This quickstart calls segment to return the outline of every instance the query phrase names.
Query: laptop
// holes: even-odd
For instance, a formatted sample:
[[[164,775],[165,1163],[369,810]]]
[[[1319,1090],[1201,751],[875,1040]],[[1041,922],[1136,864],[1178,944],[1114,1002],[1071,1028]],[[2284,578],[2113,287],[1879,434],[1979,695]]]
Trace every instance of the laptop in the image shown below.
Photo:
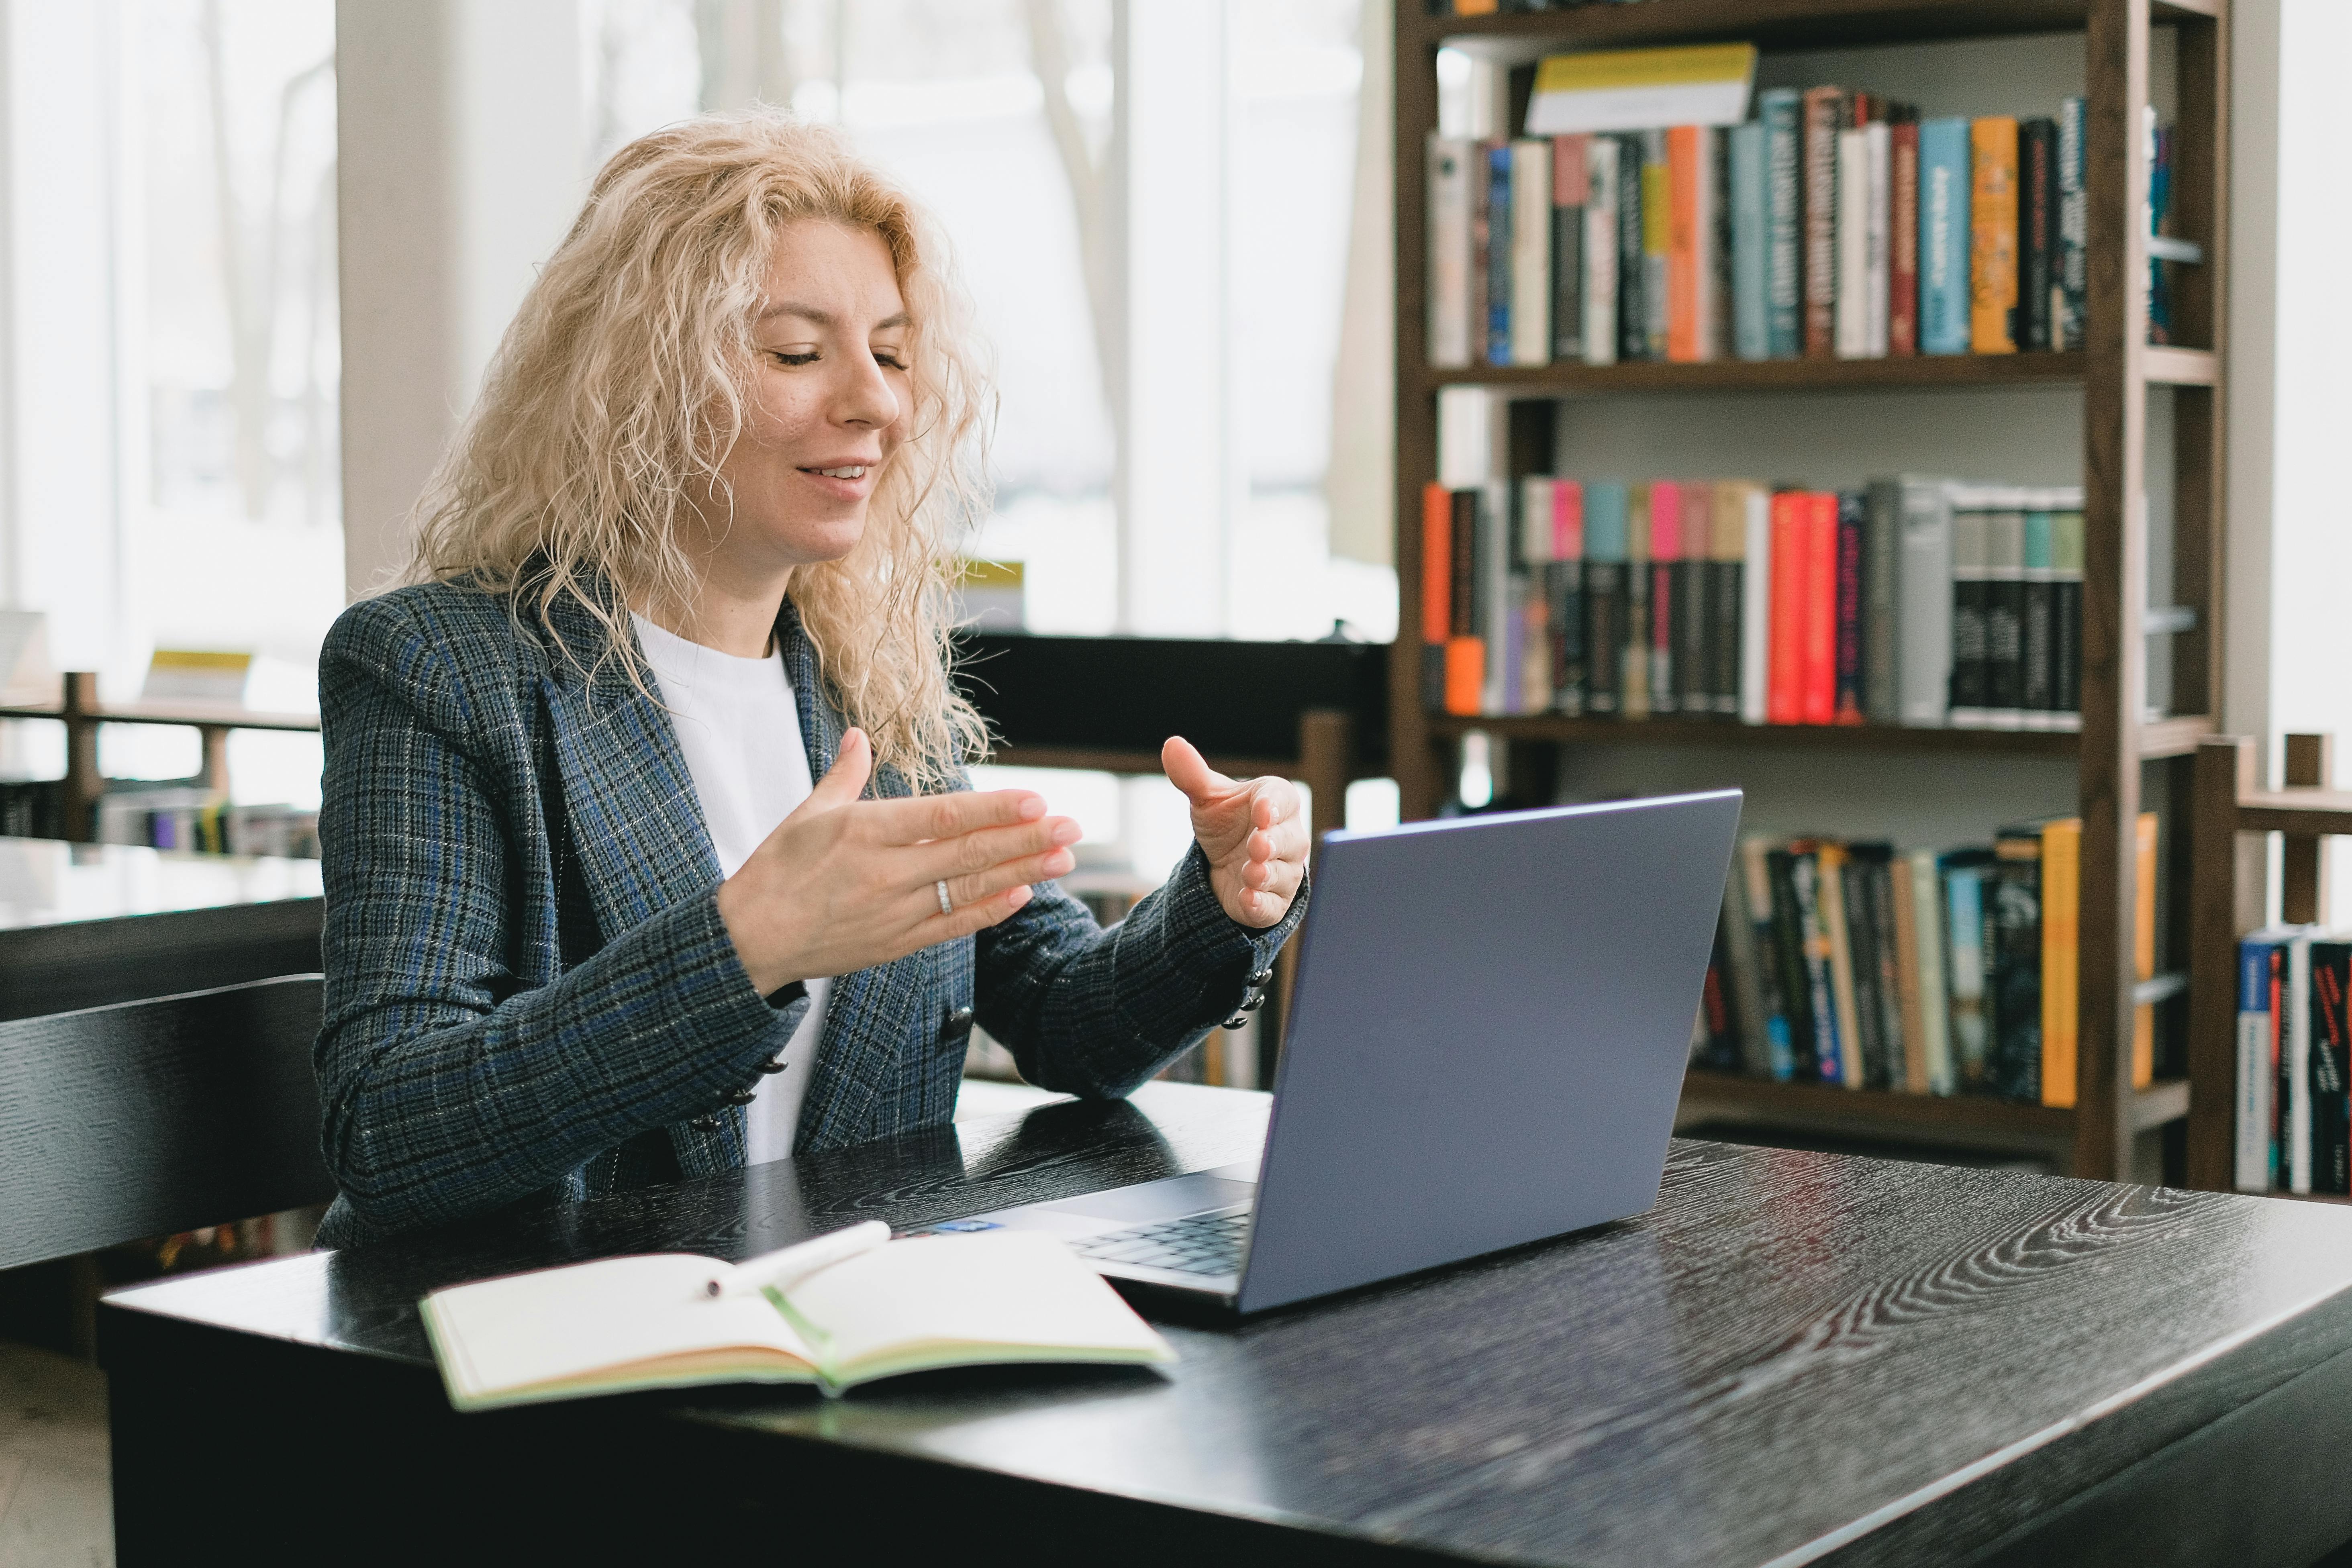
[[[1318,861],[1265,1147],[1257,1162],[968,1216],[921,1229],[1050,1231],[1115,1284],[1224,1312],[1259,1312],[1632,1216],[1655,1204],[1739,816],[1741,792],[1731,791],[1421,822],[1382,831],[1329,833]]]

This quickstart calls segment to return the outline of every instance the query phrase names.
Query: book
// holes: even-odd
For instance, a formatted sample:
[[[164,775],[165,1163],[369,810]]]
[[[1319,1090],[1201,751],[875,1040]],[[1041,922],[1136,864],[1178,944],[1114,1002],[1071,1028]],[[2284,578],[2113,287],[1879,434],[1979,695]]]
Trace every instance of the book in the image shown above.
[[[2018,504],[2021,498],[2012,490],[1985,515],[1986,560],[1984,609],[1985,721],[1995,729],[2023,728],[2024,651],[2022,626],[2024,609],[2024,512]]]
[[[2236,1015],[2233,1136],[2233,1184],[2240,1192],[2270,1191],[2277,1183],[2274,1101],[2278,1078],[2278,1002],[2284,988],[2284,952],[2290,928],[2273,926],[2241,938],[2238,950],[2238,999]]]
[[[1991,1091],[2000,1098],[2033,1103],[2041,1098],[2040,1072],[2042,1061],[2041,826],[2005,827],[1996,836],[1987,914],[1990,972],[1987,977],[1989,1076]]]
[[[1801,203],[1803,95],[1794,89],[1775,89],[1759,95],[1759,121],[1764,134],[1767,322],[1769,357],[1797,358],[1804,351],[1802,266],[1804,240]]]
[[[1676,709],[1683,716],[1704,719],[1714,716],[1717,611],[1715,598],[1719,574],[1714,525],[1715,486],[1705,481],[1685,481],[1681,485],[1682,549],[1674,625],[1674,658]]]
[[[1588,139],[1583,151],[1586,184],[1581,254],[1582,356],[1586,363],[1599,365],[1615,363],[1619,346],[1618,311],[1619,297],[1618,257],[1620,143],[1614,137],[1598,134]]]
[[[1864,722],[1864,662],[1867,519],[1866,498],[1863,492],[1845,491],[1836,495],[1834,677],[1832,722],[1856,726]]]
[[[1710,583],[1705,596],[1710,618],[1706,652],[1709,672],[1706,685],[1716,716],[1736,721],[1743,711],[1744,692],[1742,661],[1746,652],[1747,574],[1750,487],[1738,481],[1719,481],[1709,487],[1711,546],[1707,569]]]
[[[1836,721],[1839,499],[1833,492],[1809,492],[1805,500],[1799,605],[1801,668],[1802,723],[1829,724]]]
[[[1550,315],[1553,337],[1551,357],[1562,363],[1575,363],[1582,359],[1585,314],[1583,268],[1586,221],[1585,211],[1590,190],[1588,153],[1591,139],[1585,134],[1556,136],[1551,144],[1552,191]]]
[[[2078,94],[2063,100],[2057,123],[2058,259],[2053,283],[2053,346],[2065,351],[2081,351],[2086,341],[2088,200],[2086,180],[2087,100]]]
[[[1772,652],[1770,610],[1774,588],[1773,498],[1764,485],[1742,482],[1737,486],[1743,516],[1744,546],[1739,582],[1741,603],[1738,717],[1746,723],[1759,724],[1769,720]]]
[[[1644,246],[1650,195],[1645,136],[1637,132],[1617,136],[1616,232],[1617,359],[1634,362],[1649,359],[1648,271]]]
[[[1920,251],[1919,190],[1919,123],[1915,110],[1904,109],[1893,120],[1889,127],[1888,303],[1886,352],[1890,356],[1907,357],[1919,353]]]
[[[1759,121],[1737,126],[1730,133],[1730,201],[1732,219],[1733,338],[1736,355],[1746,362],[1771,359],[1770,247],[1767,126]]]
[[[1554,710],[1570,716],[1581,716],[1586,685],[1586,637],[1583,589],[1584,524],[1582,484],[1573,479],[1552,479],[1552,549],[1546,571],[1549,630],[1553,647],[1552,693]]]
[[[1945,907],[1949,1007],[1949,1046],[1959,1089],[1968,1091],[1986,1091],[1991,1084],[1990,1022],[1988,989],[1990,975],[1987,918],[1991,905],[1987,894],[1995,858],[1990,850],[1969,849],[1948,852],[1936,860]]]
[[[1970,204],[1970,243],[1971,351],[1977,353],[2012,353],[2020,347],[2015,335],[2019,246],[2018,121],[2010,117],[1985,117],[1970,123],[1972,184]]]
[[[2080,730],[2084,596],[2084,519],[2078,495],[2071,506],[2052,513],[2053,627],[2050,725],[2055,730]]]
[[[1431,480],[1423,489],[1421,604],[1423,707],[1432,711],[1445,711],[1445,649],[1452,633],[1453,567],[1451,535],[1453,497],[1444,485]]]
[[[2055,121],[2045,117],[2021,121],[2018,132],[2020,233],[2018,241],[2020,276],[2013,337],[2020,350],[2045,352],[2055,347],[2053,287],[2060,262],[2058,255],[2057,129]]]
[[[1901,722],[1899,647],[1900,583],[1902,551],[1901,486],[1897,480],[1874,480],[1861,495],[1864,514],[1862,547],[1862,707],[1864,718],[1871,723],[1893,725]]]
[[[1432,135],[1427,143],[1427,359],[1433,368],[1467,368],[1472,363],[1470,274],[1473,264],[1471,183],[1474,145],[1468,139]]]
[[[1514,151],[1512,143],[1496,142],[1483,143],[1486,161],[1484,268],[1485,295],[1483,363],[1501,367],[1512,363],[1514,293],[1517,274],[1515,259],[1514,223],[1518,212],[1514,197]]]
[[[1851,125],[1838,131],[1836,141],[1836,206],[1834,211],[1835,251],[1838,283],[1833,317],[1836,357],[1847,359],[1872,357],[1870,312],[1871,300],[1869,243],[1872,226],[1868,135],[1864,126]]]
[[[1524,367],[1550,363],[1553,335],[1550,309],[1553,296],[1552,216],[1554,184],[1549,141],[1523,138],[1509,144],[1510,188],[1513,205],[1510,232],[1511,303],[1507,363]]]
[[[1674,222],[1671,165],[1665,128],[1642,132],[1642,243],[1643,357],[1654,362],[1668,359],[1671,309],[1671,254]]]
[[[1776,1081],[1790,1081],[1796,1073],[1784,973],[1775,951],[1775,920],[1768,839],[1760,834],[1742,837],[1733,862],[1738,895],[1751,931],[1747,946],[1753,958],[1750,969],[1759,1025],[1749,1038],[1760,1042],[1762,1061],[1749,1069]]]
[[[2280,1019],[2280,1139],[2282,1173],[2285,1189],[2301,1194],[2313,1192],[2310,1036],[2310,957],[2315,931],[2302,927],[2290,935],[2285,944],[2284,985]]]
[[[1903,1089],[1906,1085],[1906,1039],[1903,1028],[1900,969],[1892,899],[1893,847],[1884,842],[1849,844],[1844,868],[1850,953],[1853,971],[1855,1004],[1864,1065],[1864,1087],[1880,1089]]]
[[[1882,358],[1887,356],[1891,307],[1891,131],[1884,100],[1874,100],[1871,118],[1861,125],[1863,142],[1862,175],[1867,191],[1861,207],[1864,227],[1860,279],[1863,291],[1863,357]]]
[[[1949,117],[1920,122],[1919,279],[1920,352],[1927,354],[1964,354],[1971,350],[1971,179],[1969,121]]]
[[[2134,974],[2137,981],[2148,982],[2156,976],[2156,889],[2158,872],[2158,818],[2155,812],[2142,812],[2136,822],[2135,853]],[[2155,1004],[2143,1002],[2135,1005],[2131,1068],[2134,1088],[2147,1089],[2154,1080]]]
[[[1805,661],[1803,626],[1806,582],[1810,559],[1810,499],[1804,492],[1782,489],[1770,498],[1769,626],[1769,659],[1767,720],[1775,724],[1804,723]]]
[[[1801,210],[1803,226],[1802,279],[1804,358],[1834,358],[1839,275],[1836,218],[1839,213],[1838,135],[1843,113],[1843,90],[1822,85],[1802,93],[1801,128],[1802,152]]]
[[[1726,1068],[1761,1078],[1770,1078],[1770,1053],[1758,968],[1755,929],[1745,892],[1745,871],[1740,856],[1736,851],[1727,867],[1717,936],[1725,1003],[1734,1017],[1738,1048]]]
[[[1616,480],[1593,480],[1583,485],[1585,533],[1582,579],[1586,653],[1583,708],[1587,715],[1607,717],[1621,713],[1625,645],[1630,614],[1627,587],[1630,503],[1627,487]]]
[[[1918,850],[1896,861],[1906,882],[1911,918],[1906,954],[1916,965],[1918,1023],[1906,1038],[1906,1069],[1917,1075],[1927,1093],[1953,1095],[1958,1088],[1949,1037],[1950,1005],[1947,984],[1948,941],[1945,932],[1944,902],[1935,854]],[[1897,881],[1897,900],[1904,896],[1904,882]]]
[[[2041,1037],[2040,1101],[2046,1106],[2070,1109],[2076,1103],[2079,1026],[2079,897],[2082,825],[2079,818],[2069,817],[2044,824],[2042,833],[2041,927]]]
[[[2352,993],[2352,942],[2332,935],[2311,943],[2309,996],[2311,1013],[2309,1053],[2313,1193],[2352,1194],[2352,1099],[2347,1099],[2347,1075],[2352,1075],[2352,1022],[2347,1018],[2347,993]]]
[[[1835,1015],[1838,1075],[1832,1078],[1825,1067],[1822,1079],[1854,1089],[1870,1085],[1870,1058],[1877,1043],[1871,1038],[1865,1024],[1866,1012],[1857,1000],[1853,918],[1849,909],[1849,852],[1845,846],[1831,841],[1817,841],[1812,847],[1816,916],[1827,951],[1831,1004]]]
[[[1950,481],[1930,477],[1906,475],[1895,479],[1901,557],[1897,579],[1898,656],[1897,676],[1899,722],[1910,726],[1940,727],[1945,723],[1952,692],[1954,638],[1954,549]]]
[[[2053,513],[2037,506],[2023,513],[2022,605],[2020,629],[2022,728],[2045,731],[2056,728],[2054,706],[2056,584],[2053,552]]]
[[[1950,511],[1951,565],[1950,683],[1947,719],[1955,727],[1986,727],[1990,722],[1987,682],[1986,611],[1989,591],[1990,543],[1987,514],[1973,505],[1964,510],[1954,503]]]
[[[1795,925],[1792,945],[1801,964],[1805,1015],[1810,1027],[1810,1077],[1815,1081],[1843,1085],[1846,1076],[1834,987],[1831,936],[1822,908],[1818,845],[1800,840],[1785,852]]]
[[[1461,716],[1479,713],[1486,682],[1486,647],[1478,630],[1477,599],[1478,497],[1475,489],[1452,491],[1449,529],[1449,634],[1445,650],[1444,711]]]
[[[1537,67],[1527,114],[1527,130],[1532,135],[1630,130],[1664,124],[1733,126],[1746,120],[1758,55],[1754,45],[1738,43],[1584,52],[1543,58]]]
[[[891,1240],[879,1222],[873,1222],[738,1266],[692,1254],[662,1254],[609,1258],[456,1286],[426,1295],[420,1311],[453,1407],[467,1412],[611,1393],[740,1382],[814,1384],[830,1395],[877,1379],[941,1367],[1015,1363],[1171,1363],[1177,1358],[1165,1341],[1058,1239],[1040,1233],[1012,1231]],[[813,1267],[793,1269],[795,1254]]]
[[[1509,481],[1492,478],[1476,489],[1475,567],[1477,578],[1473,597],[1475,630],[1485,648],[1483,679],[1477,712],[1494,715],[1514,711],[1510,693],[1517,669],[1511,633],[1515,626],[1514,559],[1511,545],[1511,521],[1515,509]]]
[[[1666,358],[1676,363],[1697,363],[1709,358],[1706,300],[1712,271],[1712,133],[1706,127],[1676,124],[1666,131],[1667,176],[1667,295]]]
[[[1685,579],[1682,542],[1683,510],[1679,482],[1657,480],[1647,487],[1648,510],[1647,554],[1649,560],[1647,702],[1650,715],[1672,716],[1678,711],[1675,627],[1677,616],[1684,614]]]

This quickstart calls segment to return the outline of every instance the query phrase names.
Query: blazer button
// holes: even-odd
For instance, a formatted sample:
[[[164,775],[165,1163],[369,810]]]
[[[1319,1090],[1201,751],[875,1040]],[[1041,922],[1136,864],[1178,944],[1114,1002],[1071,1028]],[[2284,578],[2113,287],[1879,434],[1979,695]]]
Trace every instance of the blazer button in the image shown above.
[[[939,1037],[942,1044],[969,1036],[974,1022],[974,1010],[969,1005],[957,1007],[947,1016],[941,1026]]]
[[[788,1064],[781,1053],[777,1058],[761,1065],[758,1070],[763,1074],[772,1075],[784,1071]]]
[[[726,1097],[725,1103],[739,1106],[748,1106],[757,1099],[757,1089],[747,1088],[734,1092]]]
[[[1249,975],[1247,984],[1255,987],[1262,987],[1270,982],[1273,977],[1273,971],[1270,965],[1259,969]]]
[[[690,1129],[702,1133],[714,1133],[719,1130],[719,1124],[717,1116],[706,1115],[691,1119],[687,1124]]]

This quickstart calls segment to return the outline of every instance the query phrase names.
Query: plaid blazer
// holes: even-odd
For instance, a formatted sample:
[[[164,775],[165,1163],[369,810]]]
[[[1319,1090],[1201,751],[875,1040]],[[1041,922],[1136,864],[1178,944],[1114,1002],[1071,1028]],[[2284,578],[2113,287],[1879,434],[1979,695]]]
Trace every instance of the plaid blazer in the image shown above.
[[[717,911],[718,864],[667,713],[609,660],[590,677],[503,598],[451,584],[404,588],[346,610],[321,652],[326,1007],[315,1054],[327,1163],[341,1188],[320,1236],[334,1247],[532,1197],[577,1198],[742,1165],[745,1113],[729,1097],[754,1082],[806,1011],[804,995],[775,1007],[753,990]],[[1304,914],[1304,893],[1279,926],[1255,931],[1224,915],[1196,844],[1165,886],[1108,931],[1054,884],[999,926],[836,980],[795,1138],[801,1151],[832,1148],[950,1121],[974,1013],[1037,1086],[1105,1099],[1126,1095],[1230,1013]],[[790,604],[778,623],[814,776],[829,770],[845,726]],[[565,647],[591,653],[602,633],[574,605],[554,614]],[[881,796],[911,794],[904,776],[885,766],[869,788]]]

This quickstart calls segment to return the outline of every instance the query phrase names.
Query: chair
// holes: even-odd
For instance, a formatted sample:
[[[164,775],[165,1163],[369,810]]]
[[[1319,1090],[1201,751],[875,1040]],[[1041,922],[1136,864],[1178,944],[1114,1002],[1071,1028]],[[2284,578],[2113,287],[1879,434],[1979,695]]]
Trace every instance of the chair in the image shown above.
[[[320,1117],[310,1055],[321,1016],[322,979],[299,975],[0,1023],[0,1269],[329,1200],[336,1190],[320,1154]]]

